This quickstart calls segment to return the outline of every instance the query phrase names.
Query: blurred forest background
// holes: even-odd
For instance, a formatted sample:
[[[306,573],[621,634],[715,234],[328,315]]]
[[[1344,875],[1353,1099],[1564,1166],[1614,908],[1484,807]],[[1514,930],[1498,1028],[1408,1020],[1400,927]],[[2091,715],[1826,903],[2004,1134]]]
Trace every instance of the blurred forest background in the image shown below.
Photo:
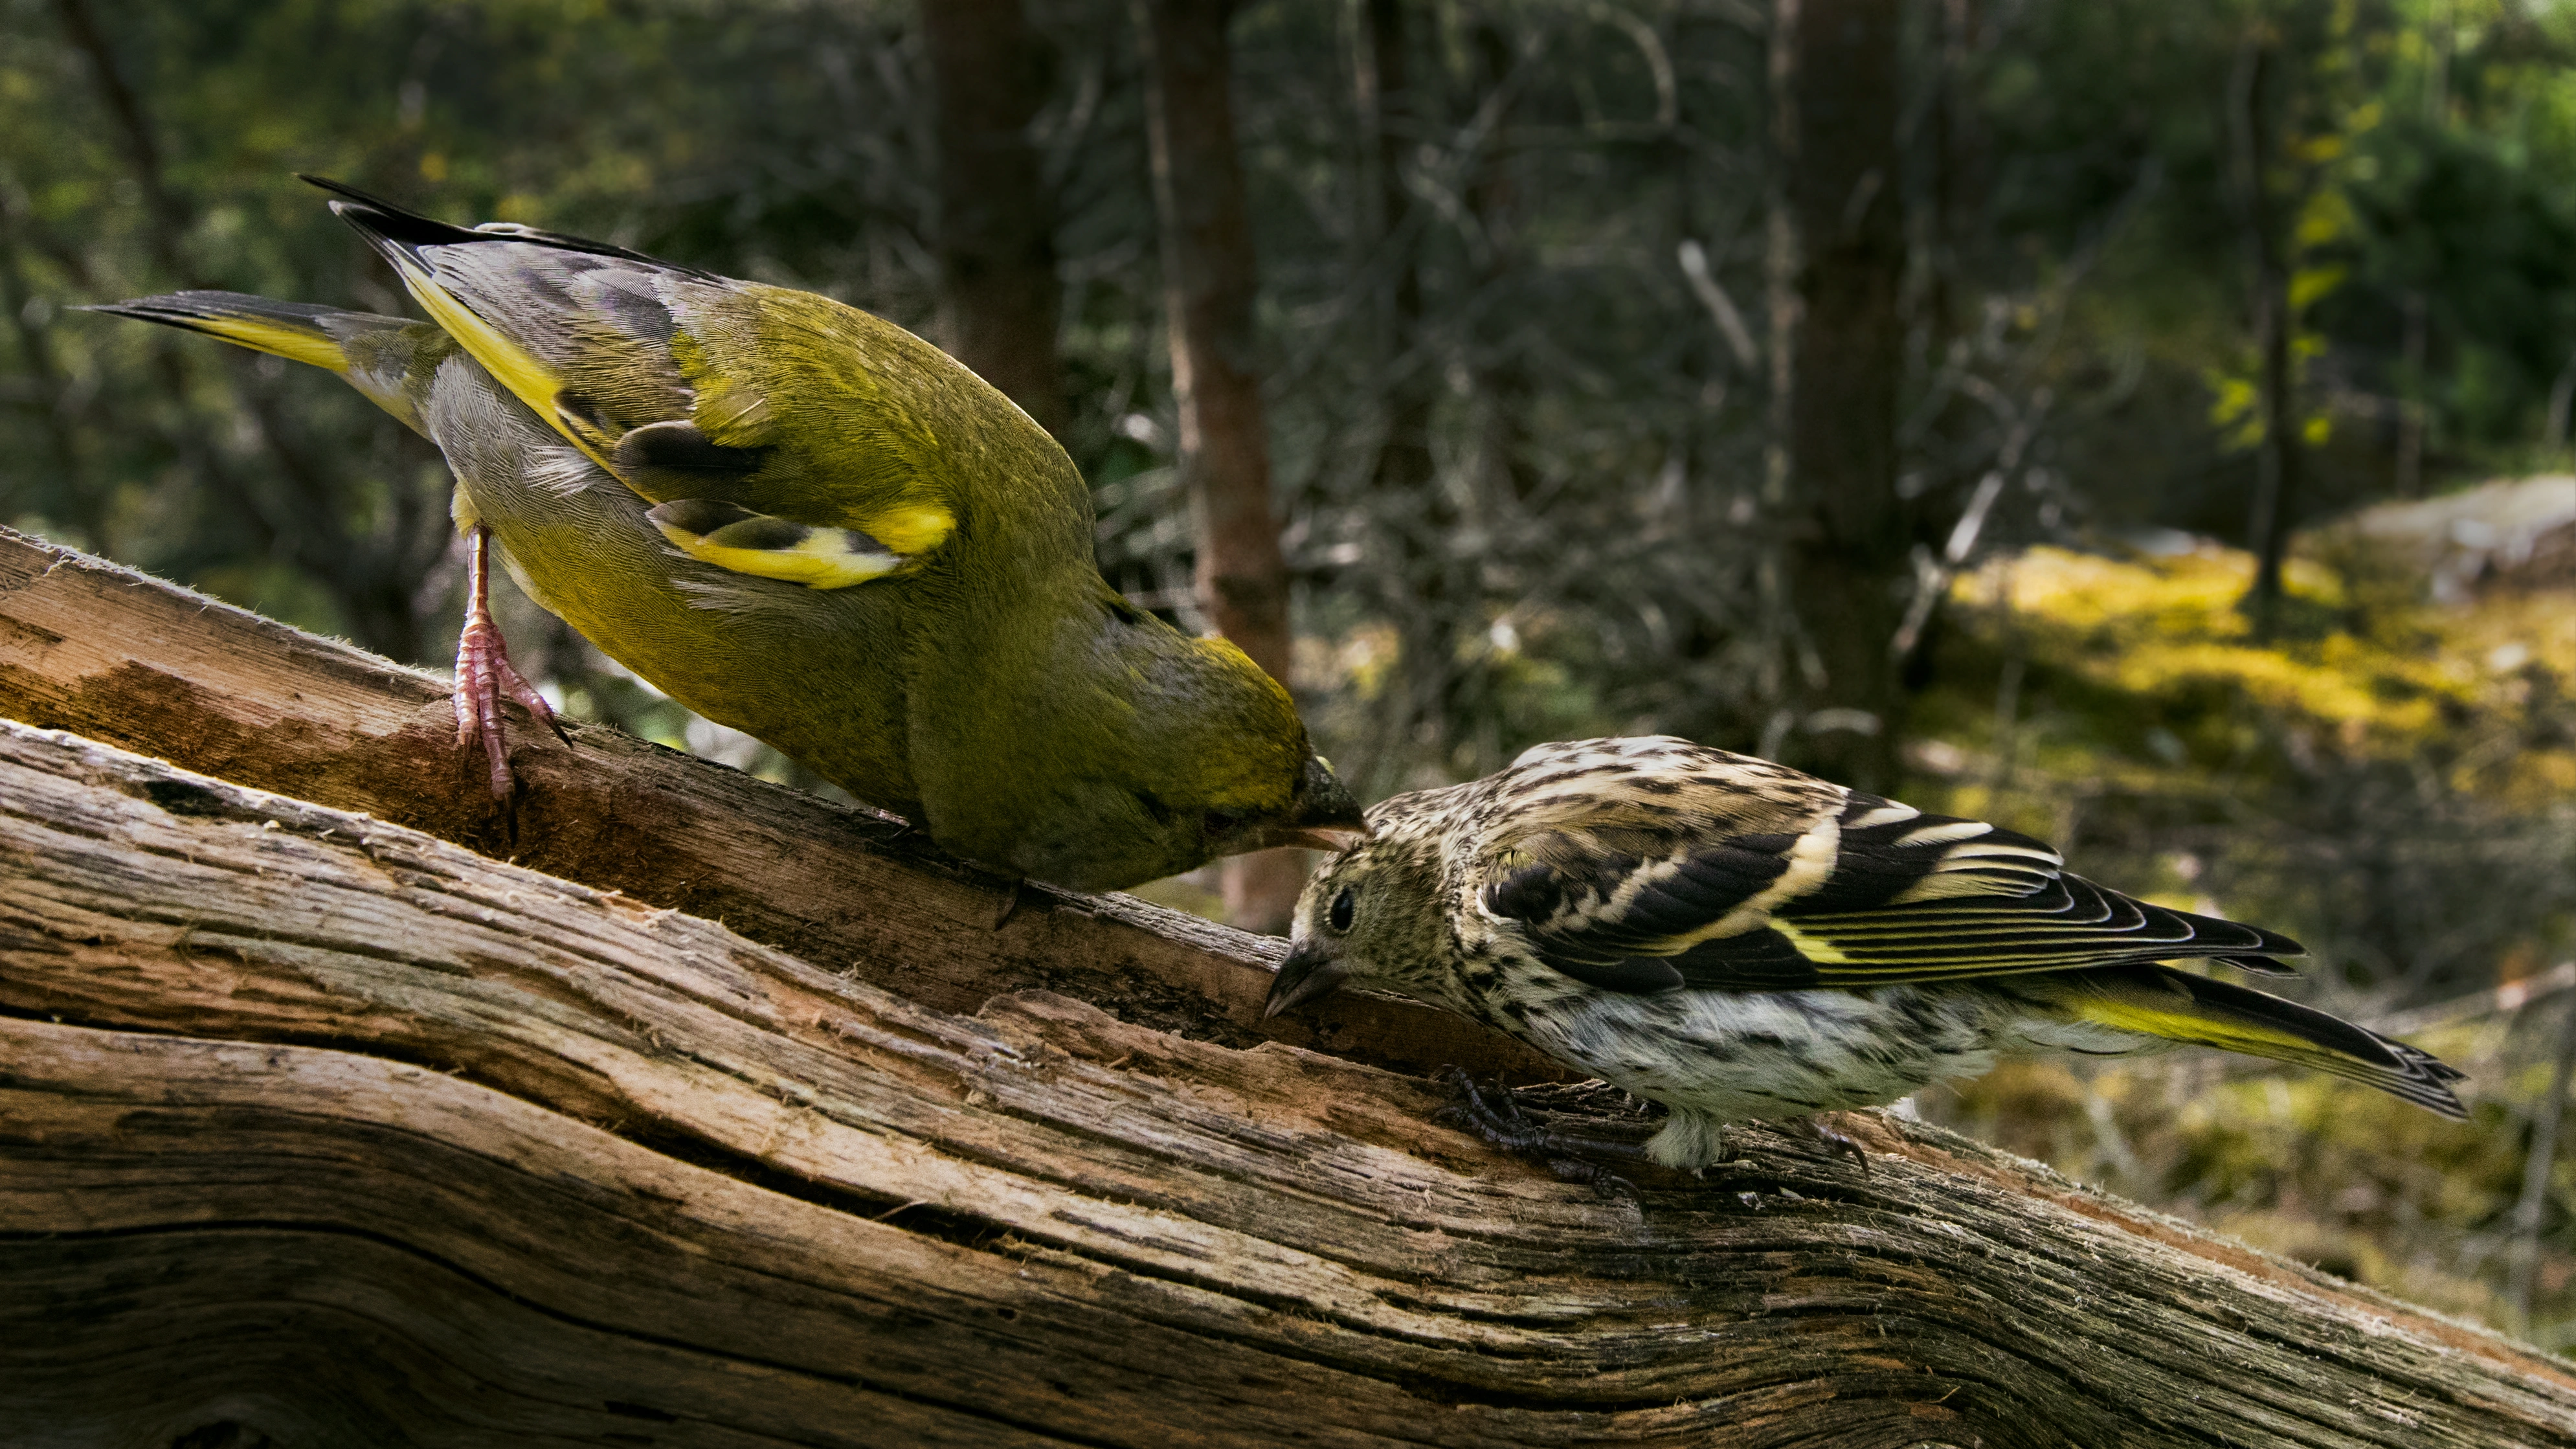
[[[454,644],[461,578],[438,457],[330,377],[69,307],[194,285],[403,312],[398,285],[288,172],[338,176],[452,219],[528,221],[849,300],[952,346],[1054,429],[1095,486],[1102,566],[1143,604],[1204,627],[1200,519],[1268,464],[1297,686],[1324,747],[1366,796],[1469,777],[1551,737],[1670,730],[2038,832],[2107,882],[2294,932],[2318,953],[2297,994],[2427,1044],[2470,1071],[2476,1121],[2458,1127],[2356,1087],[2202,1053],[2133,1064],[2018,1064],[1919,1107],[2075,1173],[2398,1293],[2576,1348],[2576,1169],[2556,1149],[2576,1029],[2576,479],[2566,475],[2576,372],[2576,5],[2531,0],[1259,0],[962,0],[921,12],[904,0],[0,0],[0,519],[403,659],[442,666]],[[784,778],[785,762],[673,707],[521,601],[504,614],[516,655],[570,710]],[[1175,399],[1166,309],[1221,295],[1237,266],[1236,323],[1203,337],[1259,404],[1212,423]],[[1169,182],[1221,161],[1240,177],[1246,228],[1161,231],[1156,155]],[[1207,883],[1178,881],[1161,898],[1207,909]]]

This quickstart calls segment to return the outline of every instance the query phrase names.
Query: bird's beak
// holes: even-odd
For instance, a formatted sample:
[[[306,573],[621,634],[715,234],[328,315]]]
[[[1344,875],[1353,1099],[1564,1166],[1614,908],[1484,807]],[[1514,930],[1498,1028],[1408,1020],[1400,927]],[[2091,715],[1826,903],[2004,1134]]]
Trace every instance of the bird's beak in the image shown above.
[[[1351,975],[1350,968],[1332,951],[1311,940],[1297,942],[1281,962],[1262,1011],[1265,1019],[1332,993]]]
[[[1368,839],[1371,832],[1356,800],[1320,756],[1309,755],[1286,812],[1259,841],[1262,847],[1288,846],[1338,852]]]

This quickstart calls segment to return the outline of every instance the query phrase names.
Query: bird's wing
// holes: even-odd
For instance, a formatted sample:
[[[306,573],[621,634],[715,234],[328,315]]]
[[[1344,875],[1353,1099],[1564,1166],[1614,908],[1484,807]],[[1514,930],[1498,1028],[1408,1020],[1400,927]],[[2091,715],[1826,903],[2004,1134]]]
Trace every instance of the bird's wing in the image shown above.
[[[935,435],[888,379],[958,366],[900,328],[823,298],[723,278],[594,241],[500,223],[467,229],[420,216],[337,183],[307,177],[338,195],[331,206],[385,256],[435,323],[539,417],[655,507],[647,516],[683,553],[734,571],[831,589],[910,571],[947,540],[958,522]],[[833,448],[819,458],[798,416],[827,419]]]
[[[1499,781],[1481,815],[1467,881],[1477,909],[1518,929],[1544,963],[1602,989],[1637,992],[1689,988],[1746,990],[1871,986],[2192,957],[2223,957],[2261,972],[2285,970],[2270,957],[2304,954],[2296,941],[2256,928],[2145,904],[2065,872],[2058,854],[2039,840],[1981,822],[1934,815],[1747,757],[1674,742],[1606,742],[1521,761]]]

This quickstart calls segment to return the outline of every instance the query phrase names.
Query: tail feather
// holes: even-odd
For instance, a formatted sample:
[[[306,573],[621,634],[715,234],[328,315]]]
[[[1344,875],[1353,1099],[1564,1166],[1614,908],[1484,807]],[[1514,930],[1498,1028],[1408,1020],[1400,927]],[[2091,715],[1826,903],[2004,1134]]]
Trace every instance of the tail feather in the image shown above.
[[[350,363],[341,342],[324,329],[323,318],[344,314],[324,306],[276,300],[228,291],[194,290],[80,309],[145,320],[205,334],[290,360],[345,374]],[[376,319],[400,326],[400,319]]]
[[[2456,1120],[2466,1120],[2468,1112],[2448,1085],[2464,1075],[2426,1052],[2313,1008],[2246,987],[2160,966],[2070,973],[2033,982],[2079,1021],[2138,1035],[2211,1046],[2261,1058],[2292,1063],[2370,1085]]]
[[[211,336],[262,352],[332,371],[415,432],[426,432],[419,408],[433,371],[454,350],[434,327],[404,319],[226,291],[196,290],[87,307],[82,309],[158,323]]]

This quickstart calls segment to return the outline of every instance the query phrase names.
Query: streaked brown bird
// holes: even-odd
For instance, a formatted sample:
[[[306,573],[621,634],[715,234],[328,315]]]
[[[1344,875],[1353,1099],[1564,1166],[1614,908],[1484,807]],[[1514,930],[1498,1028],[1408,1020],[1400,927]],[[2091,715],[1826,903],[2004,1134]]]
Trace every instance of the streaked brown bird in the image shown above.
[[[2147,904],[2074,875],[2045,843],[1983,822],[1933,815],[1767,762],[1667,736],[1543,744],[1479,781],[1391,798],[1368,811],[1374,837],[1329,860],[1305,887],[1267,1009],[1274,1015],[1347,985],[1396,991],[1482,1021],[1670,1112],[1645,1152],[1663,1165],[1692,1170],[1721,1159],[1723,1126],[1749,1120],[1797,1123],[1820,1112],[1893,1102],[1936,1082],[1985,1072],[2002,1053],[2049,1048],[2108,1055],[2198,1044],[2312,1067],[2377,1087],[2455,1119],[2467,1115],[2449,1086],[2461,1074],[2421,1050],[2279,997],[2163,963],[2206,958],[2270,976],[2305,948],[2274,931]]]

